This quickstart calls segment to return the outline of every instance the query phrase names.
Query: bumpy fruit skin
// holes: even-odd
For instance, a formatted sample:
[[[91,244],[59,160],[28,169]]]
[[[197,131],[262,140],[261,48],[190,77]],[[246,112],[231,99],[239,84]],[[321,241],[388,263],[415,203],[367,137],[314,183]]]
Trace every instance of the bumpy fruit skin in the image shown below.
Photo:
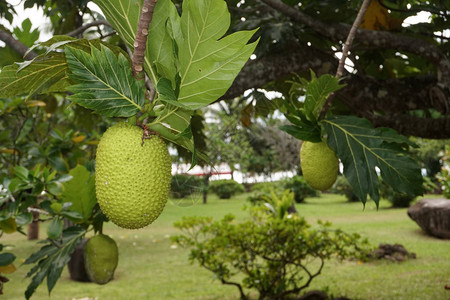
[[[96,167],[95,182],[97,199],[101,209],[113,223],[121,227],[129,229],[136,229],[144,227],[153,222],[161,213],[167,201],[171,183],[171,159],[166,144],[156,135],[144,140],[144,144],[142,145],[143,130],[139,127],[126,123],[119,123],[107,129],[99,143],[96,155]]]
[[[311,187],[321,191],[329,189],[335,183],[339,169],[339,161],[334,152],[325,142],[315,143],[305,141],[302,145],[300,152],[301,167],[304,178]]]
[[[86,272],[90,280],[98,284],[105,284],[112,279],[118,263],[118,247],[114,240],[107,235],[99,234],[89,239],[84,248],[84,260]]]

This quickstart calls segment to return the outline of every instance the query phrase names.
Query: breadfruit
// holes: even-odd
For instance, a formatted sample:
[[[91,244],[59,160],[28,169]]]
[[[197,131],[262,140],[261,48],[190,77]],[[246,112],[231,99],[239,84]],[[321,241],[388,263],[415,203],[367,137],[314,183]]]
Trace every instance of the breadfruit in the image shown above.
[[[156,135],[143,139],[143,128],[127,123],[119,123],[107,129],[99,142],[96,154],[96,166],[95,183],[97,199],[101,209],[112,222],[121,227],[129,229],[136,229],[144,227],[153,222],[161,213],[167,201],[171,183],[171,159],[166,144]]]
[[[114,240],[107,235],[99,234],[89,239],[84,248],[84,261],[86,272],[90,280],[98,284],[105,284],[112,279],[118,263],[118,248]]]
[[[314,143],[306,141],[302,145],[300,152],[301,170],[302,168],[303,177],[310,186],[318,190],[327,190],[333,185],[337,178],[339,167],[339,161],[333,150],[324,142]]]

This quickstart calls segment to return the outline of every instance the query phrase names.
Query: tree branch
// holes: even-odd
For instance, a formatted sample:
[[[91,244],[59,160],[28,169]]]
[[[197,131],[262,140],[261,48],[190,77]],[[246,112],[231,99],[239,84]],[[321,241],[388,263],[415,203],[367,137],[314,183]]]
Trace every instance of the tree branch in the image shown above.
[[[446,88],[450,87],[450,62],[442,51],[434,45],[429,43],[425,40],[385,31],[381,31],[358,29],[356,40],[361,44],[372,49],[394,49],[400,51],[408,52],[424,58],[428,60],[436,66],[438,70],[438,80],[441,87]],[[319,34],[335,42],[341,41],[345,39],[350,29],[348,24],[340,24],[325,23],[319,20],[309,16],[297,9],[278,0],[260,0],[263,2],[284,14],[296,22],[301,23],[309,27]]]
[[[84,25],[66,34],[67,36],[71,36],[73,37],[77,36],[81,34],[89,28],[91,27],[103,25],[107,26],[112,28],[111,24],[107,21],[105,20],[98,20]]]
[[[450,117],[436,118],[424,118],[403,114],[389,114],[385,115],[371,114],[364,114],[364,112],[359,112],[360,115],[370,120],[375,127],[389,127],[395,129],[403,135],[421,137],[431,139],[448,139],[450,136]]]
[[[351,28],[344,44],[341,57],[339,61],[339,65],[335,76],[339,79],[343,74],[345,63],[345,61],[348,56],[349,51],[356,34],[356,32],[362,21],[365,13],[371,1],[372,0],[364,0],[357,15]],[[335,97],[335,93],[331,93],[328,97],[320,113],[319,119],[323,119],[326,115],[330,107],[332,102]]]
[[[357,110],[370,110],[400,112],[411,110],[434,108],[444,114],[450,113],[450,100],[444,92],[437,85],[437,78],[431,75],[423,76],[414,76],[396,79],[381,80],[369,76],[354,75],[344,78],[341,82],[347,85],[337,93],[339,98],[343,100],[346,105]],[[246,64],[222,99],[231,99],[241,95],[249,88],[264,88],[268,83],[290,77],[294,73],[308,73],[310,68],[319,75],[331,72],[337,68],[337,60],[327,53],[318,52],[315,48],[298,45],[291,45],[283,50],[268,54],[263,57],[251,60]]]
[[[133,75],[139,80],[144,78],[143,70],[144,70],[143,66],[145,55],[145,51],[147,42],[149,25],[152,19],[154,9],[157,0],[144,0],[137,28],[136,37],[134,43],[134,51],[132,59],[132,65]]]
[[[349,51],[356,34],[356,32],[362,21],[365,13],[371,1],[372,0],[364,0],[357,15],[351,28],[348,35],[343,47],[342,54],[342,56],[339,62],[339,65],[335,76],[339,78],[343,75],[343,72],[346,58],[347,58]]]
[[[33,51],[29,51],[28,53],[26,52],[30,49],[28,47],[21,42],[17,40],[12,36],[8,33],[0,29],[0,40],[4,42],[8,46],[18,53],[27,60],[30,60],[36,57],[38,55]]]
[[[445,92],[438,85],[437,77],[430,75],[413,76],[404,78],[380,80],[369,76],[353,75],[343,79],[342,83],[347,85],[336,93],[336,97],[350,109],[360,116],[367,116],[370,121],[374,120],[377,112],[384,112],[386,116],[399,115],[405,114],[407,111],[425,109],[436,109],[443,114],[450,114],[450,99]],[[318,52],[315,48],[298,45],[291,45],[282,51],[270,53],[265,56],[249,61],[240,73],[228,91],[221,99],[230,99],[242,95],[245,90],[252,88],[264,88],[268,83],[290,77],[293,73],[308,73],[310,68],[318,74],[329,73],[337,68],[337,60],[327,53]],[[433,119],[417,118],[414,124],[406,124],[413,127],[414,135],[426,138],[450,138],[450,129],[444,118],[437,121]],[[375,126],[391,127],[403,134],[409,135],[411,131],[407,129],[405,125],[395,124],[387,118],[376,118]],[[419,125],[422,124],[435,124],[436,128],[425,129]]]
[[[284,49],[275,51],[271,53],[253,60],[249,60],[237,77],[230,88],[221,99],[231,99],[242,95],[245,90],[252,88],[263,88],[267,83],[289,77],[296,73],[309,73],[310,68],[318,75],[329,73],[336,69],[338,65],[338,61],[331,54],[321,52],[314,48],[292,43]]]

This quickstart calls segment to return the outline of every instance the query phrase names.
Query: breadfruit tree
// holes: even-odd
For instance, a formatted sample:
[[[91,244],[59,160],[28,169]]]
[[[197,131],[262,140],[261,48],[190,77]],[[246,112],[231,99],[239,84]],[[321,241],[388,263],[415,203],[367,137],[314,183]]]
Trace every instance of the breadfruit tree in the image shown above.
[[[326,143],[344,165],[344,174],[363,203],[370,197],[379,205],[379,177],[400,192],[416,195],[422,193],[422,179],[419,166],[408,156],[407,149],[416,145],[399,133],[432,138],[450,138],[449,99],[450,66],[446,56],[447,38],[434,32],[443,32],[447,21],[445,3],[429,4],[419,1],[331,1],[284,1],[272,0],[250,1],[196,0],[173,1],[167,0],[94,0],[102,12],[91,11],[86,5],[88,1],[41,1],[25,0],[25,7],[40,5],[51,18],[55,35],[47,41],[39,43],[29,21],[13,32],[0,27],[0,39],[5,43],[0,80],[0,105],[6,121],[11,111],[24,121],[0,137],[7,142],[0,149],[10,160],[2,158],[1,195],[2,212],[0,218],[3,232],[13,232],[33,221],[33,213],[48,215],[48,243],[24,262],[35,265],[28,274],[32,279],[24,295],[29,299],[46,277],[48,290],[52,290],[71,254],[89,229],[102,235],[102,223],[108,219],[125,228],[137,228],[148,225],[160,214],[168,197],[170,165],[166,142],[170,142],[190,153],[193,166],[200,161],[209,162],[208,156],[199,150],[193,118],[203,108],[217,101],[239,97],[248,103],[244,110],[247,123],[262,107],[282,111],[291,124],[280,128],[296,138],[314,143]],[[52,116],[51,105],[81,109],[80,117],[99,115],[92,126],[101,126],[98,133],[62,132],[42,125]],[[432,12],[431,23],[402,28],[402,19],[423,10]],[[244,92],[259,93],[258,88],[282,93],[280,99],[243,96]],[[2,0],[0,16],[11,21],[15,7]],[[15,258],[12,253],[0,253],[0,266],[9,267]],[[36,137],[36,143],[29,143],[22,150],[19,142],[29,136]],[[83,157],[89,148],[91,157],[97,155],[97,168]],[[354,65],[351,71],[344,70],[346,56]],[[71,220],[76,225],[64,229],[63,219]],[[49,147],[42,147],[49,135],[55,139]],[[134,195],[137,202],[124,201],[127,195]],[[100,140],[99,147],[88,148]],[[336,58],[337,51],[342,53],[341,59]]]

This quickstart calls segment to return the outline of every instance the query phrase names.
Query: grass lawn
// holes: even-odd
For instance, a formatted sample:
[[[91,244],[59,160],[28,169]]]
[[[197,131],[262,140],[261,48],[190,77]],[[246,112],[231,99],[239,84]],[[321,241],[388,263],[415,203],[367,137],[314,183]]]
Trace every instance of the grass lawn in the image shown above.
[[[349,232],[357,232],[366,237],[376,246],[380,243],[399,243],[404,245],[407,250],[417,254],[417,259],[398,263],[393,263],[384,261],[368,263],[328,261],[321,275],[312,282],[311,289],[322,289],[335,296],[344,296],[354,299],[365,299],[446,300],[450,299],[450,290],[445,290],[445,285],[450,285],[450,241],[432,238],[423,234],[420,229],[406,214],[406,209],[389,209],[389,204],[383,201],[378,212],[372,202],[368,203],[364,211],[361,203],[349,203],[341,196],[326,194],[319,198],[308,198],[307,203],[298,205],[296,209],[312,223],[319,219],[331,221],[333,225]],[[203,215],[219,218],[230,212],[236,215],[239,221],[247,215],[242,209],[247,195],[243,194],[230,200],[219,200],[214,196],[210,196],[208,205],[201,204],[201,199],[176,200],[170,201],[160,218],[147,228],[136,230],[125,230],[109,223],[105,225],[104,233],[109,235],[117,241],[120,253],[119,263],[114,280],[104,286],[91,283],[80,283],[71,281],[66,267],[51,295],[48,295],[45,283],[38,288],[32,299],[71,299],[94,298],[99,300],[144,299],[238,299],[237,288],[224,286],[207,271],[188,261],[189,250],[176,247],[170,243],[170,236],[179,232],[171,225],[183,216]],[[24,292],[30,281],[25,276],[30,267],[21,265],[15,273],[8,275],[11,281],[4,285],[4,299],[24,299]],[[15,245],[13,251],[17,256],[16,266],[40,247],[36,242],[27,241],[22,235],[17,233],[2,236],[2,244]],[[45,224],[41,228],[41,237],[45,236]]]

